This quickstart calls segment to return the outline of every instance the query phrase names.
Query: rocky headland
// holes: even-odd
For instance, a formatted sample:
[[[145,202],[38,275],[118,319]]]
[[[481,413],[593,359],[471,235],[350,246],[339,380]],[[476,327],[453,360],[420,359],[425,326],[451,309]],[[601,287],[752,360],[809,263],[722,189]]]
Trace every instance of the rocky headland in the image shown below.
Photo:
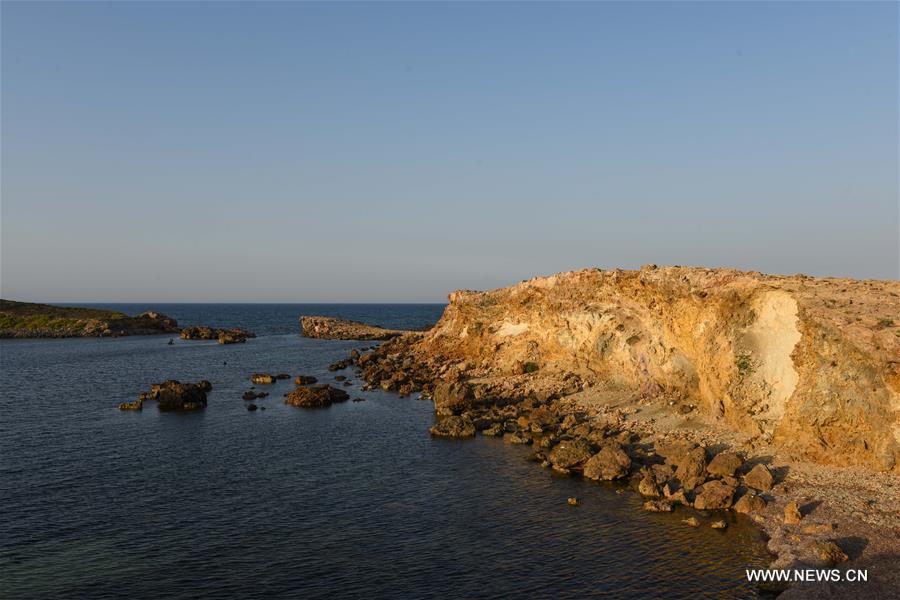
[[[334,368],[357,367],[367,386],[433,398],[436,416],[432,435],[449,437],[500,436],[509,443],[532,445],[534,459],[549,469],[590,479],[625,481],[646,498],[646,511],[694,510],[686,525],[728,526],[721,516],[733,511],[749,514],[768,533],[775,568],[833,565],[844,562],[874,571],[867,591],[900,589],[900,577],[892,566],[900,550],[900,326],[900,282],[768,275],[722,269],[648,266],[634,271],[585,270],[532,279],[510,287],[487,292],[455,291],[440,321],[428,332],[397,335],[370,353],[356,351]],[[794,585],[783,598],[821,594],[822,586]]]
[[[301,316],[300,321],[304,337],[337,340],[386,340],[408,333],[404,331],[387,329],[354,321],[318,316]]]
[[[175,333],[179,331],[177,321],[163,314],[150,311],[134,316],[129,316],[120,312],[102,309],[65,307],[51,305],[0,300],[0,338],[54,338],[77,337],[105,337]]]

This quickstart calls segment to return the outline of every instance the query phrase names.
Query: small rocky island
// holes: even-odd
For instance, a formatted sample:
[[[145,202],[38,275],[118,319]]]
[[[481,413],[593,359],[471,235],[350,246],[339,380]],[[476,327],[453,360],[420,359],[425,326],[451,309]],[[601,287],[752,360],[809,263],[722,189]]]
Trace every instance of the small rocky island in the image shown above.
[[[402,335],[407,331],[387,329],[354,321],[318,316],[301,316],[300,320],[304,337],[335,340],[387,340]]]
[[[54,338],[77,337],[107,337],[175,333],[179,331],[177,321],[163,314],[150,311],[131,317],[121,312],[103,309],[68,307],[4,300],[0,300],[0,338]]]
[[[250,331],[237,327],[228,329],[203,326],[193,326],[184,328],[180,332],[180,338],[186,340],[217,340],[219,344],[245,343],[248,338],[255,338],[256,334]]]

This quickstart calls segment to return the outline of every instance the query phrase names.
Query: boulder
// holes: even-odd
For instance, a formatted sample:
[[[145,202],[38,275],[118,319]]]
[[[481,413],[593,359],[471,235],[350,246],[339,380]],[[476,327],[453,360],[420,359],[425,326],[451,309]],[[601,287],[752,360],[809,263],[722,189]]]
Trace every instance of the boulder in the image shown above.
[[[631,464],[631,460],[621,447],[617,445],[610,445],[603,448],[586,462],[584,466],[583,473],[584,477],[594,480],[613,480],[622,478],[628,475]]]
[[[251,375],[251,382],[255,384],[274,384],[276,380],[275,376],[265,373],[255,373]]]
[[[290,379],[290,375],[286,373],[282,373],[275,375],[275,379],[278,380],[286,380]]]
[[[640,482],[638,488],[638,490],[641,495],[646,497],[657,498],[661,496],[661,491],[656,480],[650,472],[646,472]]]
[[[592,450],[590,445],[586,442],[579,439],[573,440],[563,440],[552,449],[549,455],[548,459],[554,467],[564,469],[572,469],[588,461],[592,456]]]
[[[119,403],[118,408],[121,410],[142,410],[142,405],[143,403],[141,399],[134,401]]]
[[[684,483],[692,479],[704,477],[707,463],[705,449],[701,447],[697,447],[686,452],[678,458],[676,463],[677,467],[675,476]]]
[[[695,517],[692,516],[682,520],[682,522],[692,527],[699,527],[700,525],[700,521]]]
[[[317,378],[312,376],[306,375],[298,375],[294,381],[297,386],[306,385],[314,384],[317,382]]]
[[[726,509],[731,507],[736,487],[719,480],[712,480],[704,484],[697,489],[693,505],[696,509],[701,510]]]
[[[744,476],[744,483],[751,488],[761,491],[770,491],[774,483],[774,479],[768,468],[762,464],[757,464],[751,471]]]
[[[182,383],[176,380],[170,380],[160,384],[154,384],[150,389],[157,402],[158,409],[162,411],[174,411],[178,410],[187,411],[203,408],[207,405],[207,393],[204,386],[198,384]]]
[[[433,395],[435,413],[439,415],[448,415],[459,414],[473,407],[474,399],[474,395],[470,386],[460,381],[454,381],[452,382],[441,382],[435,387]]]
[[[207,380],[202,380],[197,383],[198,387],[205,392],[209,393],[212,389],[212,384]]]
[[[810,548],[817,557],[823,561],[831,565],[847,561],[849,557],[837,544],[831,541],[814,541],[810,543]]]
[[[734,505],[734,510],[737,512],[747,514],[760,512],[766,508],[766,500],[754,492],[748,490]]]
[[[800,511],[798,503],[795,501],[789,501],[784,509],[784,523],[787,525],[798,525],[802,519],[802,515]]]
[[[432,435],[438,437],[461,438],[473,437],[475,434],[475,427],[471,420],[465,417],[452,415],[444,417],[440,420],[429,430]]]
[[[251,403],[246,406],[246,408],[247,410],[253,412],[251,411],[256,411],[258,408],[256,404]]]
[[[573,506],[577,506],[579,503],[578,499],[574,497],[569,497],[567,500],[568,505]]]
[[[342,390],[325,384],[316,386],[304,387],[299,387],[287,394],[284,404],[305,408],[321,408],[330,406],[332,403],[345,401],[349,399],[349,394]]]
[[[556,426],[557,422],[557,416],[551,409],[545,406],[540,406],[531,412],[530,417],[530,423],[533,429],[535,425],[541,428],[541,431],[546,431]]]
[[[710,527],[714,529],[726,529],[727,527],[727,522],[724,520],[716,520],[716,521],[711,522]]]
[[[720,477],[733,477],[735,473],[744,462],[738,454],[731,452],[722,452],[715,456],[709,464],[706,469],[709,474]]]
[[[257,398],[257,394],[255,392],[251,391],[247,391],[242,395],[242,399],[246,401],[254,400]]]

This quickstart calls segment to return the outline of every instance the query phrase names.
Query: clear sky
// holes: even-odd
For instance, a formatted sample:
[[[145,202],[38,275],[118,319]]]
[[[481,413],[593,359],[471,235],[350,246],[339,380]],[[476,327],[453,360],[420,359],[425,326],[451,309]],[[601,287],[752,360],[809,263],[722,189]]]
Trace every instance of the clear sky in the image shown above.
[[[541,274],[588,267],[633,268],[645,263],[726,266],[769,272],[887,278],[900,277],[900,209],[898,195],[898,3],[888,3],[378,3],[2,3],[2,297],[41,301],[442,301],[451,289],[489,289]]]

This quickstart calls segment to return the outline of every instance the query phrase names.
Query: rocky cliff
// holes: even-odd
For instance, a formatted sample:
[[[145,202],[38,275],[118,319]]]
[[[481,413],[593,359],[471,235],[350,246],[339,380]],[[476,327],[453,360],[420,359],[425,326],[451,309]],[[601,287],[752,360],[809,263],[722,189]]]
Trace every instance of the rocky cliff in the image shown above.
[[[460,291],[449,295],[450,302],[438,324],[415,343],[415,352],[437,363],[450,364],[465,378],[530,374],[543,377],[572,377],[641,395],[691,401],[702,417],[765,440],[798,457],[838,465],[854,464],[900,472],[900,297],[900,282],[767,275],[735,270],[647,266],[638,271],[585,270],[532,279],[510,287],[487,292]]]

